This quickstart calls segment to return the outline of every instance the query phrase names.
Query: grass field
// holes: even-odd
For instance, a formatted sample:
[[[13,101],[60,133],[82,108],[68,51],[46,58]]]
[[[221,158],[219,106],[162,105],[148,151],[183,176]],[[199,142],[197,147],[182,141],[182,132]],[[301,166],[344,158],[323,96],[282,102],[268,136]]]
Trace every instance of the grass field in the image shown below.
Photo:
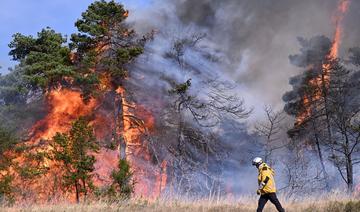
[[[77,212],[83,212],[88,211],[93,212],[112,211],[157,212],[199,212],[239,212],[256,211],[256,198],[240,198],[239,200],[201,201],[195,201],[191,202],[187,201],[166,201],[162,200],[150,202],[145,200],[134,200],[127,202],[110,203],[100,202],[93,202],[86,204],[69,204],[64,203],[51,205],[52,204],[40,205],[17,205],[10,207],[1,207],[0,211],[9,212],[15,212],[19,211],[28,212],[60,212],[64,211]],[[281,201],[286,210],[286,211],[297,212],[303,211],[308,212],[356,212],[360,211],[360,200],[355,198],[340,198],[329,197],[325,198],[313,198],[300,201],[285,201],[283,198]],[[276,211],[273,205],[269,202],[266,206],[264,212]]]

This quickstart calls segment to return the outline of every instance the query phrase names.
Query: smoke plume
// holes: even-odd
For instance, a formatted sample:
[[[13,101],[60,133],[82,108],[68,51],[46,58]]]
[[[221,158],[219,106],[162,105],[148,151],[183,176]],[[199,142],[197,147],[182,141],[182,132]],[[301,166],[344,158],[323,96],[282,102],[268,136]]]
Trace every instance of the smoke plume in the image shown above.
[[[270,104],[282,109],[283,105],[281,97],[285,90],[289,90],[288,79],[292,76],[297,75],[299,70],[289,63],[288,55],[298,52],[300,47],[297,41],[297,37],[309,38],[318,35],[324,35],[331,38],[334,32],[334,24],[332,18],[338,0],[325,1],[321,0],[289,1],[285,0],[247,0],[243,1],[233,0],[212,1],[208,0],[193,1],[187,0],[177,1],[173,0],[169,1],[158,0],[153,2],[147,8],[129,8],[133,14],[130,18],[130,22],[134,23],[135,28],[140,32],[146,32],[152,29],[167,34],[160,39],[171,39],[176,35],[198,32],[206,33],[206,40],[201,44],[219,55],[218,73],[234,80],[240,86],[238,91],[245,99],[247,104],[255,107],[256,115],[258,115],[264,104]],[[359,33],[356,29],[356,21],[360,15],[357,11],[360,6],[360,2],[352,1],[348,13],[344,19],[343,41],[340,50],[341,55],[346,54],[349,48],[359,45]],[[159,50],[161,43],[152,45]],[[189,55],[189,59],[193,59],[196,63],[197,58]],[[154,65],[162,61],[153,61]]]

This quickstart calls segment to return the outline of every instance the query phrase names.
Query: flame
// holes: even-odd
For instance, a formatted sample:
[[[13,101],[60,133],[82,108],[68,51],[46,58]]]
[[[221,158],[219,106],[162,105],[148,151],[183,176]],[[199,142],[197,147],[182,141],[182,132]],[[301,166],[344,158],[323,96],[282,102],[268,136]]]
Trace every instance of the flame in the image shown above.
[[[41,120],[35,123],[30,131],[29,135],[30,139],[23,144],[31,149],[26,153],[50,152],[51,148],[47,141],[53,138],[57,132],[63,133],[67,132],[71,127],[72,122],[81,116],[85,116],[92,115],[98,104],[97,100],[92,99],[86,104],[84,103],[80,92],[66,89],[62,89],[49,92],[46,99],[49,110],[48,114]],[[24,182],[19,175],[15,175],[14,185],[17,187],[24,187],[23,193],[34,194],[26,200],[32,199],[34,201],[46,201],[50,199],[59,198],[65,199],[69,201],[75,202],[75,198],[73,193],[64,193],[62,190],[59,177],[62,172],[60,165],[56,162],[45,158],[42,164],[30,164],[34,166],[40,165],[47,168],[48,172],[45,175],[37,177],[37,179],[30,182]],[[94,186],[103,186],[111,183],[110,175],[112,170],[116,169],[119,159],[118,151],[102,147],[98,153],[94,154],[97,160],[95,164],[94,179]],[[90,124],[94,127],[94,131],[98,141],[103,141],[111,128],[111,119],[102,113],[98,112],[93,120]],[[26,165],[29,162],[24,155],[18,155],[14,161],[22,166]],[[10,171],[15,174],[15,169]]]
[[[330,58],[336,58],[338,55],[338,50],[340,45],[342,33],[342,28],[341,24],[343,20],[344,16],[344,15],[347,11],[349,7],[350,1],[348,0],[340,0],[338,4],[337,11],[335,15],[334,16],[334,20],[336,28],[335,29],[333,44],[329,55]]]
[[[160,167],[156,167],[151,164],[152,157],[147,146],[148,141],[146,137],[144,137],[149,131],[154,128],[154,118],[149,111],[146,110],[144,106],[137,105],[127,100],[125,90],[123,87],[118,87],[116,91],[121,97],[123,117],[123,136],[126,146],[125,150],[126,158],[129,162],[134,172],[136,184],[135,185],[135,195],[144,197],[153,198],[158,197],[163,189],[165,188],[167,179],[166,170],[167,163],[164,160],[160,165]]]
[[[336,12],[333,17],[333,21],[335,25],[335,30],[332,45],[328,54],[325,58],[325,62],[322,65],[322,76],[319,76],[309,81],[309,85],[314,87],[322,88],[325,83],[325,87],[329,86],[331,63],[333,61],[338,57],[342,34],[342,22],[345,15],[349,7],[350,1],[348,0],[339,0]],[[318,100],[322,97],[322,90],[318,89],[313,96],[304,95],[302,101],[302,105],[304,106],[304,110],[297,115],[295,125],[298,126],[302,124],[311,114],[310,102]]]
[[[135,187],[135,195],[144,197],[153,198],[157,198],[166,186],[167,180],[167,162],[165,161],[157,165],[153,165],[153,157],[148,148],[149,139],[147,136],[155,130],[155,119],[150,111],[145,106],[139,105],[127,100],[125,88],[119,87],[114,91],[110,75],[105,72],[100,72],[99,75],[100,84],[97,89],[102,92],[105,96],[90,99],[89,103],[84,103],[80,91],[71,90],[63,88],[49,91],[45,96],[48,109],[48,113],[45,117],[34,124],[30,131],[28,140],[22,144],[30,148],[29,152],[36,153],[47,153],[51,151],[48,141],[54,137],[57,132],[62,133],[68,132],[71,127],[72,122],[81,116],[88,116],[92,118],[91,124],[94,129],[95,136],[99,142],[110,140],[118,145],[117,149],[110,149],[106,147],[106,143],[101,143],[101,150],[97,153],[93,153],[96,158],[95,168],[93,181],[95,186],[100,187],[111,183],[110,175],[113,170],[117,168],[119,159],[124,156],[129,162],[134,172],[136,184]],[[14,185],[19,188],[24,188],[21,195],[25,199],[35,201],[45,201],[50,200],[54,201],[54,198],[61,198],[66,200],[75,201],[74,192],[63,192],[60,177],[63,171],[60,165],[55,162],[45,158],[42,164],[35,164],[28,161],[25,155],[18,155],[14,152],[10,152],[16,156],[15,162],[21,166],[31,163],[32,166],[44,166],[49,171],[44,174],[29,182],[24,182],[14,168],[10,171],[15,175]],[[116,94],[113,105],[114,112],[112,113],[108,106],[103,106],[103,100],[114,94]],[[110,47],[100,42],[95,49],[98,55],[97,61],[101,60],[101,55]],[[125,143],[125,155],[122,155],[121,146],[121,136]],[[69,57],[74,63],[77,59],[76,53],[70,53]],[[88,70],[93,73],[99,71],[94,67]],[[124,17],[127,17],[129,12],[125,11]]]
[[[41,164],[30,160],[26,157],[31,153],[43,153],[45,154],[51,151],[51,147],[48,145],[48,141],[53,138],[57,132],[64,133],[70,129],[72,122],[80,116],[87,115],[91,113],[97,104],[95,100],[90,100],[88,104],[85,104],[82,99],[80,92],[67,89],[61,89],[57,90],[53,90],[46,94],[46,100],[49,112],[44,118],[34,124],[30,131],[29,136],[30,139],[22,144],[23,145],[29,148],[26,152],[15,157],[14,162],[21,167],[24,167],[29,165],[33,167],[42,167],[48,171],[43,175],[36,176],[36,179],[24,181],[20,175],[16,171],[14,167],[9,171],[14,174],[14,185],[19,188],[23,188],[19,198],[26,198],[35,201],[45,201],[51,199],[58,198],[62,195],[61,188],[61,181],[58,176],[61,176],[62,170],[57,162],[52,161],[45,157]],[[66,194],[61,197],[75,202],[75,198],[71,195]]]
[[[34,143],[39,141],[40,139],[47,140],[51,139],[58,132],[63,133],[69,130],[72,121],[81,116],[88,115],[94,108],[96,104],[95,100],[90,100],[89,104],[84,104],[81,96],[80,92],[64,89],[51,91],[47,96],[47,100],[50,110],[46,117],[38,122],[32,127],[30,135],[31,139],[30,142]]]

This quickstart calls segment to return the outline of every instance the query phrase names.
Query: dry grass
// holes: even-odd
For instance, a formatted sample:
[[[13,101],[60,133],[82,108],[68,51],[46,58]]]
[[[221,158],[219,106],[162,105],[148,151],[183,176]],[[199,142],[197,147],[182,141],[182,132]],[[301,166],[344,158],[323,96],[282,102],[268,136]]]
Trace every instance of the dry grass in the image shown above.
[[[250,198],[244,197],[236,201],[232,200],[210,201],[174,201],[176,200],[168,201],[162,200],[150,202],[148,201],[139,199],[128,202],[122,202],[109,204],[104,202],[94,202],[87,204],[65,204],[67,203],[52,205],[17,205],[10,207],[4,207],[0,208],[0,211],[9,212],[16,212],[20,211],[25,212],[60,212],[64,211],[77,212],[81,212],[118,211],[151,212],[200,212],[248,212],[256,210],[257,199],[252,197]],[[332,197],[310,198],[300,201],[285,201],[283,198],[281,201],[286,210],[290,212],[339,212],[343,211],[350,212],[360,211],[360,200],[349,197],[340,197],[330,196]],[[264,212],[276,211],[273,205],[269,202],[265,208]]]

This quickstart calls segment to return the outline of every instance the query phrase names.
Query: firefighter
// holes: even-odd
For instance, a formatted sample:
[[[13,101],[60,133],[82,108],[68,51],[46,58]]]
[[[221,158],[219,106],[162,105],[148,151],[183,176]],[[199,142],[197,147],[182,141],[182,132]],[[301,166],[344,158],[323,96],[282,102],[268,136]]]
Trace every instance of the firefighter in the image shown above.
[[[259,172],[258,177],[258,183],[259,187],[256,194],[260,195],[260,199],[259,197],[257,212],[261,212],[263,209],[268,200],[270,200],[270,202],[274,204],[279,212],[285,212],[285,211],[281,205],[276,195],[276,189],[275,185],[274,174],[275,174],[273,169],[265,163],[264,163],[260,157],[255,157],[252,162],[252,165],[257,167]]]

